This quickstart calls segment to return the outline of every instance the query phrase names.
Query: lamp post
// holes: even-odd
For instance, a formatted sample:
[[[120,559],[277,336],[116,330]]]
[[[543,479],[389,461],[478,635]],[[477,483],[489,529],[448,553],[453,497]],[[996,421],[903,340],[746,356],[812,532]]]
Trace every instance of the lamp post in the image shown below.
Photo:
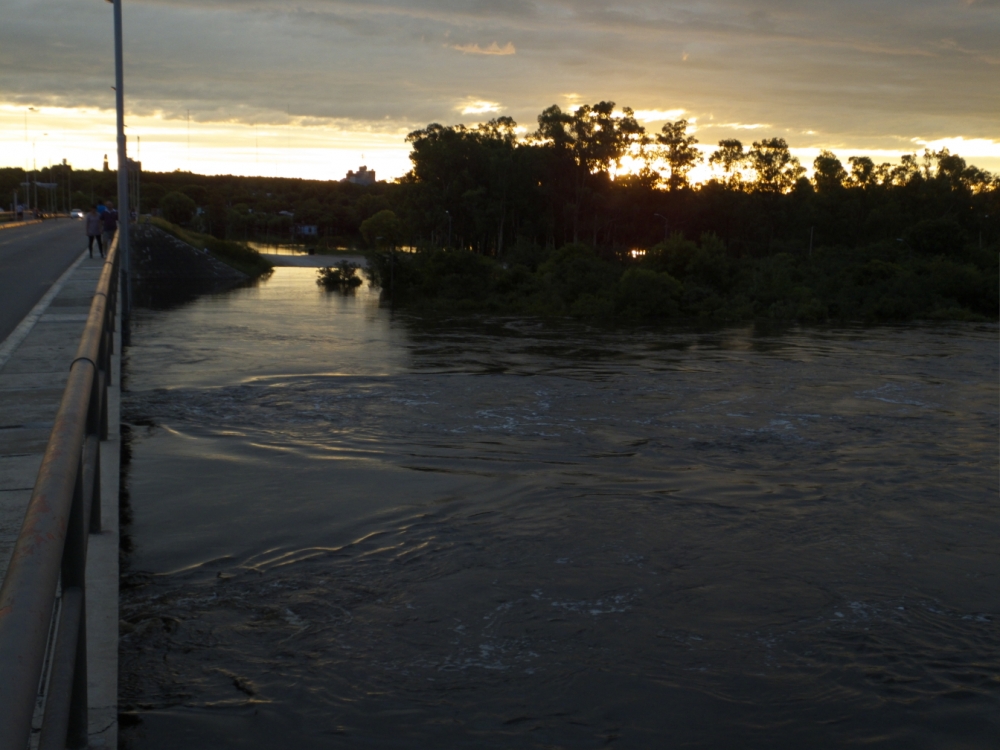
[[[452,217],[449,211],[446,210],[445,213],[448,218],[448,227],[449,225],[448,233],[448,237],[447,248],[450,249],[451,247],[452,223]]]
[[[654,216],[661,218],[664,222],[664,242],[669,240],[668,230],[669,232],[669,221],[667,217],[659,213],[655,213]]]
[[[124,126],[123,56],[122,33],[122,0],[107,0],[113,3],[115,60],[115,80],[117,127],[118,177],[117,184],[119,217],[118,234],[118,249],[122,256],[122,311],[123,325],[122,330],[123,344],[130,344],[131,283],[130,268],[129,219],[130,215],[128,187],[128,167]]]

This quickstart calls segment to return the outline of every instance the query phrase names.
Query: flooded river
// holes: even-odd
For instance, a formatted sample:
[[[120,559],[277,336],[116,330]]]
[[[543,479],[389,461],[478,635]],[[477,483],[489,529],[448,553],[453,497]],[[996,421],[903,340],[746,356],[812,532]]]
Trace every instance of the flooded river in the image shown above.
[[[122,597],[121,692],[125,746],[139,750],[167,748],[759,748],[993,748],[1000,733],[1000,519],[998,504],[998,328],[974,324],[858,329],[612,330],[520,319],[430,320],[389,313],[366,286],[350,297],[320,290],[310,269],[281,268],[260,284],[166,310],[141,312],[134,329],[124,409],[131,436],[129,545]]]

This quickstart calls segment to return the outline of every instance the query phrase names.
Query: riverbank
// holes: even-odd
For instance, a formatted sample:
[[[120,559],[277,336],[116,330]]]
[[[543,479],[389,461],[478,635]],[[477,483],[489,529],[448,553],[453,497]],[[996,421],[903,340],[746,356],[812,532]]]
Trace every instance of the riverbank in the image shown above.
[[[142,226],[152,226],[194,248],[211,254],[227,265],[250,278],[256,278],[271,270],[272,264],[262,258],[260,253],[245,244],[233,241],[221,240],[213,236],[186,229],[160,218],[152,217]]]

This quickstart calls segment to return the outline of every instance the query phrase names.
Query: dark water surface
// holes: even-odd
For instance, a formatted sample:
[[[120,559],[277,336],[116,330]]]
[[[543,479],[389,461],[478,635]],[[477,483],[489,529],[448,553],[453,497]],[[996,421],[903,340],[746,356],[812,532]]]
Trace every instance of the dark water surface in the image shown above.
[[[877,748],[995,748],[1000,740],[1000,518],[998,514],[998,328],[982,325],[763,332],[749,328],[618,332],[527,321],[436,322],[389,315],[366,287],[350,298],[317,289],[313,270],[282,268],[260,285],[140,317],[130,353],[125,419],[133,424],[130,472],[133,550],[122,601],[122,703],[142,720],[123,731],[132,748],[672,748],[810,748],[860,745]]]

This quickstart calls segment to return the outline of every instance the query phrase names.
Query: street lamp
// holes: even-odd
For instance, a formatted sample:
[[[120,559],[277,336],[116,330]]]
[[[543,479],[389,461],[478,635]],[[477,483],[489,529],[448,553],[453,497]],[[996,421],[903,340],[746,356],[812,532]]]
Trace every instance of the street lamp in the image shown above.
[[[669,221],[667,217],[659,213],[654,213],[654,216],[663,219],[664,223],[664,242],[669,241],[668,229],[669,231]]]
[[[451,247],[452,223],[452,217],[449,211],[446,210],[445,213],[448,219],[448,223],[449,227],[448,232],[448,237],[447,248],[450,249]]]
[[[122,0],[106,0],[113,3],[115,56],[115,82],[117,126],[118,178],[118,207],[120,220],[118,230],[118,248],[122,256],[122,306],[123,320],[122,335],[124,344],[130,343],[130,317],[132,296],[131,291],[130,262],[129,223],[130,214],[128,190],[128,167],[124,126],[123,50],[122,37]]]

